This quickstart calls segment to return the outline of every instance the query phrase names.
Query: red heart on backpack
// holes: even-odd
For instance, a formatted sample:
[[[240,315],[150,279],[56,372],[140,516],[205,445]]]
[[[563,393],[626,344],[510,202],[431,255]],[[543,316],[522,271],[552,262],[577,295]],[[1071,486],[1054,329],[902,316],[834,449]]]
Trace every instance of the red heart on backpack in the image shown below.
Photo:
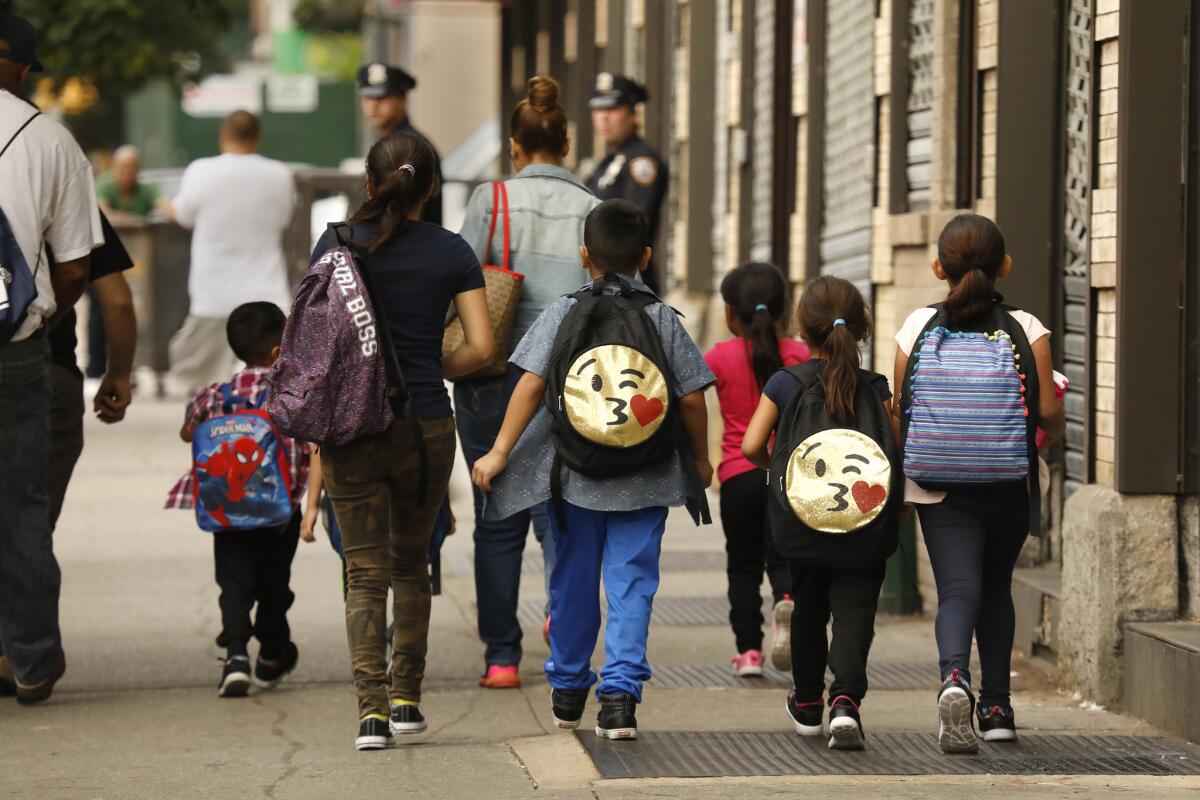
[[[646,427],[655,420],[663,413],[665,406],[662,400],[655,398],[648,398],[640,394],[632,397],[630,404],[630,409],[641,426]]]
[[[852,487],[852,494],[861,512],[865,514],[869,512],[885,502],[887,495],[887,490],[884,486],[877,484],[870,484],[864,481],[858,481]]]

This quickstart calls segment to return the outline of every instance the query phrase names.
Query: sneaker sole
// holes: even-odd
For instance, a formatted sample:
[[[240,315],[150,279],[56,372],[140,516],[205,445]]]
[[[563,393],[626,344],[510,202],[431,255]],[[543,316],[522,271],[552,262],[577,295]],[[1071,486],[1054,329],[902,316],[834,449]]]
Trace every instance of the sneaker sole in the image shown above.
[[[598,737],[610,740],[633,740],[637,738],[637,728],[625,728],[605,729],[600,727],[596,727],[595,732]]]
[[[357,750],[364,751],[388,749],[392,743],[389,737],[381,736],[358,736],[355,741],[355,746]]]
[[[761,667],[750,666],[734,669],[733,674],[737,677],[762,677],[764,674],[764,669]]]
[[[481,678],[478,684],[484,688],[500,690],[505,689],[517,689],[521,688],[521,683],[519,679],[514,681],[504,681],[496,682]]]
[[[581,720],[573,720],[575,721],[565,720],[553,715],[553,720],[556,727],[565,730],[574,730],[578,728]]]
[[[938,700],[939,730],[939,745],[943,753],[953,754],[978,752],[978,739],[972,726],[972,711],[970,698],[962,688],[952,687],[942,692]]]
[[[995,729],[988,731],[982,732],[981,736],[984,741],[991,742],[1015,742],[1018,738],[1015,730],[1005,729]]]
[[[400,724],[389,722],[389,728],[394,736],[413,735],[424,733],[428,728],[428,722],[416,723],[400,723]]]
[[[248,694],[252,681],[250,675],[243,673],[232,673],[223,680],[219,690],[219,696],[225,698],[237,698],[244,697]]]
[[[827,748],[834,750],[859,750],[866,749],[861,727],[851,719],[844,717],[830,721],[830,737]]]
[[[792,614],[794,610],[794,603],[784,603],[774,611],[773,624],[773,635],[771,653],[771,663],[777,670],[784,671],[790,670],[792,665],[790,637],[790,623]]]

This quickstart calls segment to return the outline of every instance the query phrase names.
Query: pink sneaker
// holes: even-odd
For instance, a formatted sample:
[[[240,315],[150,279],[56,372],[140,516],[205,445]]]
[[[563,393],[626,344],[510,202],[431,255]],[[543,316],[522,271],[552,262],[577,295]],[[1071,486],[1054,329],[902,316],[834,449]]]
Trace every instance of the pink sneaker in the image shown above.
[[[749,650],[736,656],[732,659],[733,671],[736,677],[746,677],[763,676],[764,657],[762,652],[758,650]]]
[[[496,689],[519,688],[521,684],[517,665],[498,665],[492,664],[487,666],[487,672],[479,679],[479,685],[486,688]]]

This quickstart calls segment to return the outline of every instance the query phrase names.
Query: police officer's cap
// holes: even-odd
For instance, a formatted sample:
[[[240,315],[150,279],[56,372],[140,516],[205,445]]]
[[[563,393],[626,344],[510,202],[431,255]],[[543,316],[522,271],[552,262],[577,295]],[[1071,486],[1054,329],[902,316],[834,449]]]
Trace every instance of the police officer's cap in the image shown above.
[[[373,62],[360,67],[357,73],[357,80],[360,96],[374,98],[380,98],[391,95],[402,95],[415,88],[417,84],[417,80],[403,69],[385,64],[381,62]]]
[[[589,104],[592,109],[606,109],[624,105],[633,107],[640,103],[645,102],[648,98],[648,93],[644,86],[625,76],[605,72],[597,75],[593,82],[591,99]]]

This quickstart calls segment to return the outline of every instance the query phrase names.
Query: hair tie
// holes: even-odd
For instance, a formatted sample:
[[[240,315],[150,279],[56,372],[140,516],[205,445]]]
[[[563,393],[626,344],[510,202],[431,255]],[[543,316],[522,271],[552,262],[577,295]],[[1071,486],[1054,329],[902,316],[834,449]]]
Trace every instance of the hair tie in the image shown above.
[[[841,318],[837,318],[833,323],[833,328],[841,326],[845,326],[846,324],[845,320]]]
[[[768,305],[761,303],[755,306],[755,313],[761,312],[765,312],[769,311]]]
[[[400,171],[408,172],[411,176],[415,178],[416,171],[413,165],[409,164],[404,164],[397,167],[396,172],[402,172]]]

